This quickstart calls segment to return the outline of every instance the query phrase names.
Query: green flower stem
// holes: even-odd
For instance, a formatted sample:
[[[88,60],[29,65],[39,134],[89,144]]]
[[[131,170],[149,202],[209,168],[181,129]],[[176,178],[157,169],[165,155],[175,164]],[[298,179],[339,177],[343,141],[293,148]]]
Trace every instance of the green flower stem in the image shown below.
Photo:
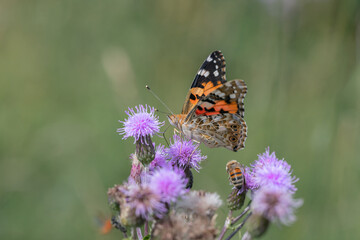
[[[250,212],[245,218],[241,224],[236,228],[234,232],[231,233],[226,239],[226,240],[230,240],[234,235],[235,237],[235,235],[244,225],[248,219],[251,215],[252,213]]]

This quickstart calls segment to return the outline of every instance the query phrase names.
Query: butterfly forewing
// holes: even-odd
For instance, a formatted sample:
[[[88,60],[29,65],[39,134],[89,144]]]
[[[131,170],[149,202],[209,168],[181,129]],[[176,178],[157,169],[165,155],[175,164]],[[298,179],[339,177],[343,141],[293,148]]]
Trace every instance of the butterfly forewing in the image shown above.
[[[222,85],[218,88],[206,96],[198,102],[194,110],[194,115],[190,116],[192,117],[195,115],[213,115],[227,113],[235,113],[239,114],[243,119],[244,115],[244,99],[247,92],[247,88],[245,82],[242,80],[234,80],[227,82]]]
[[[225,71],[226,73],[226,64],[223,55],[220,51],[215,51],[209,55],[200,68],[197,73],[194,80],[188,93],[182,110],[182,114],[186,114],[190,112],[190,111],[197,103],[201,98],[207,95],[213,91],[217,88],[222,84],[226,82]]]

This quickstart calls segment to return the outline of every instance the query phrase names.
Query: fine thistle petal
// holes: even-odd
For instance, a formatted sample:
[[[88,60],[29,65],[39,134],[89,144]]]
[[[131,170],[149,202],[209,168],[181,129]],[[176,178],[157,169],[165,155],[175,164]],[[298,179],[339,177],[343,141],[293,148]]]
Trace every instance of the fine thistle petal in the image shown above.
[[[254,193],[252,204],[252,209],[254,213],[261,215],[270,221],[280,223],[285,225],[289,225],[295,221],[296,219],[294,212],[299,207],[303,204],[303,199],[294,199],[291,193],[284,188],[270,185],[266,186],[267,187],[262,187]]]
[[[131,183],[128,187],[128,189],[125,193],[127,197],[127,203],[131,208],[135,210],[135,215],[144,219],[149,220],[152,215],[154,214],[158,216],[162,216],[166,211],[165,205],[161,202],[161,196],[154,191],[148,184],[139,185],[135,183]]]
[[[161,168],[153,173],[153,174],[150,178],[150,185],[153,190],[161,196],[162,201],[168,203],[175,202],[179,196],[181,196],[187,192],[185,188],[187,181],[182,171],[178,169],[174,169],[165,167],[166,168]]]
[[[258,160],[256,160],[254,164],[251,164],[252,168],[246,168],[245,175],[246,182],[247,188],[252,189],[256,189],[265,185],[274,185],[287,188],[291,192],[293,193],[297,190],[294,184],[299,179],[293,176],[292,177],[292,172],[291,167],[285,160],[281,160],[277,159],[274,152],[271,153],[268,147],[265,152],[265,153],[258,155]]]
[[[170,145],[169,149],[166,149],[166,152],[171,160],[170,160],[172,164],[183,168],[190,167],[194,168],[197,172],[200,168],[199,163],[208,157],[202,156],[200,151],[199,148],[198,150],[196,145],[194,145],[192,140],[184,140],[179,137],[180,136],[175,135],[173,139],[173,143]]]
[[[165,151],[165,147],[163,145],[159,144],[160,145],[156,146],[155,157],[153,161],[151,162],[149,166],[150,170],[153,170],[162,167],[166,167],[169,165],[166,159],[167,159],[167,155]]]
[[[124,135],[122,139],[126,139],[129,137],[134,137],[135,139],[134,143],[142,137],[148,135],[152,136],[160,131],[160,127],[164,125],[164,122],[160,122],[158,116],[155,115],[155,109],[146,105],[135,106],[135,111],[133,108],[129,108],[128,111],[125,111],[129,117],[123,121],[118,121],[123,124],[122,128],[117,129],[117,131],[120,135]]]

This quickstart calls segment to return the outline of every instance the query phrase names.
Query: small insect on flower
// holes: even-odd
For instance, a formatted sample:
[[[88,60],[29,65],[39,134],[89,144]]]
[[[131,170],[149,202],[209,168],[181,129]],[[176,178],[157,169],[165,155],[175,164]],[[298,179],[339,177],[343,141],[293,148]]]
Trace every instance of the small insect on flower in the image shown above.
[[[245,178],[243,172],[244,174],[244,167],[239,163],[235,160],[230,160],[226,165],[226,170],[229,175],[229,179],[232,184],[238,189],[240,190],[240,194],[241,193],[245,190]]]

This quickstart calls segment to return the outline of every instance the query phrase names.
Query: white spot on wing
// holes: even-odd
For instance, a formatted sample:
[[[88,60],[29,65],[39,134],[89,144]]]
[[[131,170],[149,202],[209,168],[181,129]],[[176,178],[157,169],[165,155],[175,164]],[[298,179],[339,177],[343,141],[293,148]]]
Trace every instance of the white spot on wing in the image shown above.
[[[205,77],[208,77],[210,73],[208,72],[210,71],[206,71],[204,74]]]
[[[225,97],[225,93],[223,92],[219,92],[217,95],[222,98]]]
[[[233,99],[234,98],[237,96],[234,94],[230,94],[229,97]]]
[[[213,73],[215,77],[219,76],[219,74],[218,70],[214,71]]]
[[[210,62],[214,59],[209,56],[207,59],[207,62]]]
[[[215,65],[215,68],[218,69],[219,68],[218,65]]]

